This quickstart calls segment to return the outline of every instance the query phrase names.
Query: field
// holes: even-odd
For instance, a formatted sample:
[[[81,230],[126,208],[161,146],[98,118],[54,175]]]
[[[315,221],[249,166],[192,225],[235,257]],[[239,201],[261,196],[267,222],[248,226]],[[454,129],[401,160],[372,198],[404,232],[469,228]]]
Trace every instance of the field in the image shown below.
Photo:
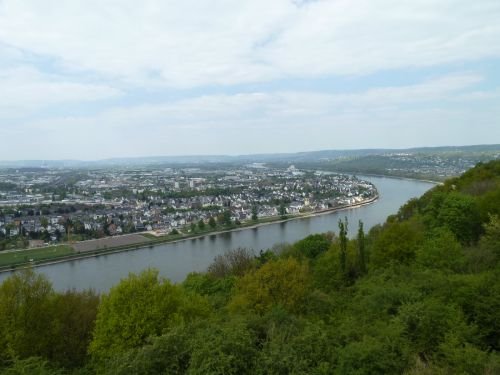
[[[118,247],[139,244],[144,244],[150,242],[150,240],[142,235],[134,234],[132,235],[126,235],[86,241],[74,244],[73,246],[76,252],[84,252],[102,250]]]
[[[0,253],[0,266],[16,264],[28,262],[32,260],[34,261],[48,259],[56,257],[70,254],[74,253],[73,249],[69,246],[61,245],[59,246],[55,246],[37,249],[26,250],[22,250],[9,252],[4,252]]]

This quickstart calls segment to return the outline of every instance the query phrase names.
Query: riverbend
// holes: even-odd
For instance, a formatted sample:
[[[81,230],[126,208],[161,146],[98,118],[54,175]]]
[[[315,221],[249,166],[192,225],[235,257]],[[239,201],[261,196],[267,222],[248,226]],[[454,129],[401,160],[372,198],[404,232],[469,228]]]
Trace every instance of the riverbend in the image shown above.
[[[256,251],[272,247],[275,243],[294,242],[310,234],[329,231],[336,231],[338,219],[345,216],[353,224],[349,227],[351,234],[355,233],[357,220],[363,220],[367,230],[374,225],[384,222],[387,216],[396,212],[398,208],[410,198],[419,196],[435,185],[428,182],[397,179],[384,177],[365,177],[374,183],[379,193],[379,199],[371,204],[330,212],[259,225],[184,239],[168,243],[140,245],[141,249],[128,249],[125,253],[122,249],[117,253],[110,249],[110,253],[97,255],[92,254],[86,258],[67,260],[63,263],[42,265],[38,270],[48,276],[58,290],[73,288],[79,289],[92,288],[101,291],[107,290],[130,272],[138,272],[149,267],[159,268],[161,274],[175,282],[182,281],[189,272],[204,271],[216,255],[237,247],[247,247]],[[8,272],[0,275],[0,281],[8,276]]]

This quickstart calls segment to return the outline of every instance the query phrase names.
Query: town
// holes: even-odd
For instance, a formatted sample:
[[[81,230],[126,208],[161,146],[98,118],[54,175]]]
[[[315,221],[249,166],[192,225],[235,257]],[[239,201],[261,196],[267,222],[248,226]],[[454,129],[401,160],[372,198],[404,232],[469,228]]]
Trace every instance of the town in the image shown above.
[[[377,188],[371,183],[353,176],[316,171],[300,170],[291,165],[284,168],[271,168],[259,162],[245,165],[219,166],[154,167],[85,169],[20,168],[0,170],[0,250],[43,246],[63,242],[72,242],[146,231],[155,236],[184,233],[189,233],[222,227],[236,227],[246,222],[256,222],[272,218],[284,218],[295,215],[320,212],[367,202],[377,197]]]

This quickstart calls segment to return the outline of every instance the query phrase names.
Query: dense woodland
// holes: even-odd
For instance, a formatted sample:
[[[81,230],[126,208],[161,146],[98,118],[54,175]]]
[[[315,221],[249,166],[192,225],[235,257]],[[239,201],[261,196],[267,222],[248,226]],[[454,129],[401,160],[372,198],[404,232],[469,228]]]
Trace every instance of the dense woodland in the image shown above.
[[[0,285],[0,367],[3,374],[371,374],[500,374],[500,161],[483,164],[407,203],[383,225],[374,227],[366,235],[360,223],[341,222],[331,233],[312,235],[292,245],[282,245],[256,255],[246,249],[238,249],[218,257],[204,274],[191,274],[181,285],[173,285],[152,269],[125,279],[101,297],[92,291],[56,293],[49,281],[32,271],[18,272]],[[359,227],[357,238],[347,239],[347,226]]]

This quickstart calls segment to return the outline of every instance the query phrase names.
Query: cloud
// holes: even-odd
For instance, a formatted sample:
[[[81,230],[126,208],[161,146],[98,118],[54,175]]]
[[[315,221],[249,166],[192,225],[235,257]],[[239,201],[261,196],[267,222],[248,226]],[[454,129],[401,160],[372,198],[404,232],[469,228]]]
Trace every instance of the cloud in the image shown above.
[[[263,0],[106,1],[0,0],[0,139],[21,139],[32,158],[96,158],[127,155],[273,152],[330,148],[383,147],[495,141],[500,138],[498,101],[500,97],[495,67],[486,65],[500,62],[500,2],[496,0],[469,1],[461,0],[319,0],[315,1]],[[0,158],[11,157],[20,151],[15,142],[5,142],[0,150]]]
[[[24,66],[0,70],[0,118],[26,116],[31,111],[53,105],[62,106],[69,103],[78,103],[96,101],[113,98],[121,95],[121,91],[115,88],[101,84],[93,84],[73,82],[67,80],[67,78],[52,74],[53,75],[44,74],[30,67]]]
[[[422,145],[485,143],[484,133],[492,140],[500,138],[499,111],[496,104],[500,98],[498,90],[483,93],[483,100],[478,95],[468,98],[464,96],[484,79],[478,75],[466,73],[442,76],[413,85],[368,89],[355,94],[324,94],[294,91],[241,93],[232,95],[208,95],[160,103],[109,108],[96,115],[68,116],[26,122],[16,128],[16,135],[0,127],[0,137],[14,137],[21,134],[36,135],[24,137],[24,149],[36,150],[36,155],[43,153],[46,158],[66,158],[93,159],[117,156],[173,155],[192,154],[239,154],[259,152],[288,152],[326,148],[399,147]],[[15,155],[15,147],[10,153],[6,144],[5,155]]]
[[[117,79],[136,85],[164,85],[172,87],[193,87],[207,85],[230,85],[294,77],[315,77],[327,75],[351,75],[368,74],[382,70],[430,66],[454,62],[468,61],[500,56],[500,4],[497,0],[467,1],[463,0],[421,1],[379,0],[292,1],[280,0],[205,1],[201,0],[170,1],[148,0],[139,3],[131,0],[107,1],[3,0],[0,4],[0,41],[20,49],[56,59],[64,69],[98,73],[109,79]]]

